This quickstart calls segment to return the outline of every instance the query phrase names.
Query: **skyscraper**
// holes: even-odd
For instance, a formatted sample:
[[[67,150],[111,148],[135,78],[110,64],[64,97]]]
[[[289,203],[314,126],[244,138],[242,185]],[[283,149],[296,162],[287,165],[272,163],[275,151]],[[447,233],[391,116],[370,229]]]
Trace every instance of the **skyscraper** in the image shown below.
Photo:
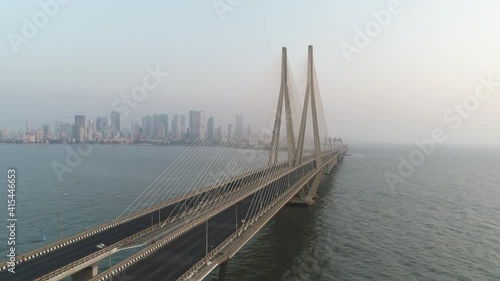
[[[4,128],[0,133],[0,138],[1,140],[5,140],[9,138],[9,134],[8,129]]]
[[[64,140],[69,140],[72,138],[71,131],[71,127],[72,127],[70,123],[58,122],[56,122],[55,125],[55,130],[56,138]]]
[[[222,126],[218,126],[220,127],[217,129],[215,134],[216,134],[215,138],[216,137],[215,141],[218,143],[221,143],[223,138],[222,130]]]
[[[50,125],[46,123],[42,124],[42,140],[44,140],[44,142],[47,138],[48,139],[50,131]]]
[[[108,121],[107,117],[97,117],[96,120],[96,130],[101,133],[104,134],[108,126]]]
[[[243,141],[244,137],[244,126],[243,115],[238,115],[240,114],[236,115],[236,124],[235,128],[234,139],[236,142],[240,142]]]
[[[183,113],[181,116],[180,126],[181,130],[181,135],[184,137],[186,134],[186,117]]]
[[[90,119],[88,122],[88,128],[94,130],[95,128],[94,120]]]
[[[95,125],[94,120],[90,119],[88,122],[87,131],[87,139],[90,141],[94,141],[95,139],[94,133]]]
[[[196,141],[201,140],[202,142],[205,138],[206,134],[205,112],[203,111],[192,111],[194,110],[190,111],[190,118],[189,123],[190,121],[190,138],[192,141]]]
[[[189,113],[189,123],[190,135],[190,139],[191,141],[195,141],[198,140],[200,129],[200,119],[199,112],[197,111],[191,110]]]
[[[205,112],[203,111],[199,111],[199,118],[200,118],[199,122],[200,126],[199,133],[199,139],[202,141],[204,141],[206,137],[206,125]]]
[[[74,135],[73,136],[76,141],[81,141],[81,140],[83,136],[81,136],[81,128],[85,128],[85,116],[83,115],[75,115],[74,132],[73,131]]]
[[[181,125],[180,121],[179,116],[178,114],[175,114],[173,119],[172,122],[172,135],[174,140],[180,140],[181,136]]]
[[[157,114],[153,114],[152,119],[152,133],[151,131],[152,137],[153,139],[157,139],[159,135],[159,126],[160,124],[159,119],[159,115]]]
[[[121,131],[120,130],[120,113],[115,111],[112,111],[111,114],[111,130],[113,133]]]
[[[147,139],[151,139],[152,137],[152,119],[151,115],[148,115],[142,118],[142,126],[143,136]]]
[[[214,135],[214,119],[213,117],[209,117],[208,119],[207,126],[207,137],[209,141],[213,141]]]
[[[171,122],[171,126],[172,130],[170,135],[172,139],[176,140],[175,139],[175,134],[174,130],[175,126],[174,121],[176,120],[172,119]]]
[[[167,137],[168,133],[168,127],[169,129],[168,122],[168,114],[159,114],[159,126],[163,125],[164,129],[162,134],[161,132],[158,137],[162,138],[163,139]]]
[[[136,121],[131,121],[131,140],[134,141],[137,139],[137,135],[139,131],[138,130],[138,125]]]
[[[25,133],[27,134],[31,134],[32,132],[32,121],[30,120],[26,120],[26,124]]]
[[[159,138],[160,138],[164,139],[166,135],[165,128],[164,124],[160,124],[159,127],[158,134]]]

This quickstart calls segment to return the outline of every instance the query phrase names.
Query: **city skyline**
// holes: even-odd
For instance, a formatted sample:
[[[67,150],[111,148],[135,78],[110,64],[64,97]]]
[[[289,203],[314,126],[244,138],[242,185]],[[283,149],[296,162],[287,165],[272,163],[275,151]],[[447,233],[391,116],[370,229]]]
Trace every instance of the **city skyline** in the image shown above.
[[[233,136],[231,131],[232,123],[223,125],[215,123],[213,115],[206,118],[206,111],[189,110],[187,114],[173,114],[170,125],[169,124],[169,113],[154,113],[143,116],[141,120],[131,121],[129,127],[123,125],[120,116],[120,112],[111,111],[109,117],[101,115],[94,118],[86,118],[89,116],[78,114],[74,116],[74,122],[67,122],[55,121],[52,127],[50,123],[42,123],[40,128],[30,120],[25,120],[25,130],[16,129],[0,128],[0,141],[17,141],[21,140],[28,143],[61,141],[68,142],[83,142],[128,140],[132,143],[136,142],[162,140],[170,142],[186,141],[190,142],[207,141],[212,142],[216,139],[221,142],[223,138],[236,142],[242,142],[249,137],[252,133],[250,124],[244,129],[243,114],[235,114],[234,125],[238,128]],[[187,128],[185,124],[186,116],[188,116],[189,124]],[[223,129],[227,126],[228,130]]]
[[[0,42],[1,73],[0,87],[4,108],[0,114],[0,128],[22,128],[26,119],[30,119],[39,126],[41,122],[70,121],[74,114],[97,116],[112,109],[112,104],[123,106],[121,98],[141,83],[149,67],[169,74],[130,113],[124,124],[137,120],[148,112],[183,112],[195,107],[213,113],[216,119],[225,122],[231,120],[236,112],[251,116],[250,108],[255,100],[274,106],[266,97],[276,95],[277,89],[263,91],[260,86],[279,76],[269,69],[279,69],[280,48],[288,46],[290,64],[297,79],[297,91],[303,96],[303,66],[306,45],[314,45],[320,88],[330,132],[352,140],[396,142],[412,142],[417,138],[428,137],[433,128],[445,125],[444,114],[473,94],[480,78],[500,80],[498,68],[500,64],[500,2],[491,0],[482,1],[480,5],[467,1],[397,1],[389,20],[386,16],[379,32],[370,37],[365,33],[366,27],[382,17],[391,1],[346,1],[285,2],[246,2],[225,13],[222,21],[212,3],[170,2],[142,5],[138,3],[102,2],[70,3],[61,7],[58,15],[15,53],[7,38]],[[495,96],[482,103],[480,109],[449,137],[448,143],[483,144],[498,144],[500,125],[490,121],[500,119],[500,101],[497,89]],[[35,0],[22,5],[10,1],[3,1],[0,5],[0,15],[6,23],[0,27],[1,34],[20,33],[23,25],[22,17],[30,18],[40,8]],[[109,12],[120,4],[121,13],[109,21]],[[288,17],[290,13],[302,14],[302,17]],[[255,20],[255,13],[261,14],[262,20]],[[88,22],[88,14],[93,14],[93,22]],[[311,32],[296,32],[291,36],[293,30],[307,30]],[[420,14],[426,14],[426,21],[421,21]]]

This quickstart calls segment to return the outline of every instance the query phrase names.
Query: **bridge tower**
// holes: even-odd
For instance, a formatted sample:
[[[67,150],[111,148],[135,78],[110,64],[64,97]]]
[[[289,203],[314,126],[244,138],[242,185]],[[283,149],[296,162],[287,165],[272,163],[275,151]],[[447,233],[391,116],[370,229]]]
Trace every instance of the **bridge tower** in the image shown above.
[[[317,173],[312,180],[301,189],[294,203],[298,203],[313,204],[323,173],[322,156],[318,120],[318,107],[317,102],[319,93],[315,86],[316,77],[313,53],[313,47],[311,44],[308,48],[307,81],[305,95],[301,117],[300,127],[296,144],[295,138],[291,106],[289,84],[287,51],[286,47],[282,47],[281,83],[276,113],[272,138],[270,155],[268,165],[275,165],[278,161],[279,146],[283,111],[283,107],[285,107],[285,115],[287,142],[288,161],[289,167],[296,167],[302,164],[304,160],[304,147],[307,118],[309,113],[309,106],[311,109],[313,138],[314,142],[314,155],[316,162]]]
[[[295,162],[295,137],[293,127],[293,121],[292,116],[290,96],[288,74],[288,69],[287,48],[283,46],[282,51],[281,80],[281,83],[275,120],[272,138],[269,162],[269,166],[274,165],[278,162],[278,158],[280,135],[282,118],[283,102],[284,104],[285,110],[287,141],[288,159],[289,167],[293,167]]]
[[[308,110],[309,106],[309,99],[311,104],[312,121],[314,141],[314,145],[316,165],[317,173],[314,177],[311,182],[307,183],[298,193],[300,201],[309,204],[313,203],[323,174],[322,167],[321,147],[318,124],[318,119],[316,98],[317,92],[314,86],[315,78],[315,72],[313,52],[313,47],[311,44],[308,48],[308,60],[307,81],[300,128],[298,139],[298,145],[296,151],[295,162],[295,166],[302,164],[303,159],[305,134]]]

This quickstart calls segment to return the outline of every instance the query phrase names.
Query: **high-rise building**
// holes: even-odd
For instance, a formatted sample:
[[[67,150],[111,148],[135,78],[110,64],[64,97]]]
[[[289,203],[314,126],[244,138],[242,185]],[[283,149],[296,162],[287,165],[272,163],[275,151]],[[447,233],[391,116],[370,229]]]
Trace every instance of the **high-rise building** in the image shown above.
[[[55,137],[58,139],[66,140],[66,141],[71,139],[71,124],[62,122],[56,122],[55,125]]]
[[[38,128],[35,135],[35,142],[41,142],[45,141],[43,139],[43,130],[40,128]]]
[[[86,140],[89,141],[94,141],[93,129],[90,127],[89,126],[86,130]]]
[[[46,123],[45,123],[43,124],[42,125],[42,140],[44,140],[44,141],[49,138],[50,130],[50,125]]]
[[[142,131],[144,138],[149,139],[153,138],[152,137],[152,119],[151,115],[148,115],[142,118]]]
[[[93,130],[95,129],[95,127],[94,120],[90,119],[88,122],[88,126],[87,127]]]
[[[164,124],[160,124],[159,126],[159,130],[158,132],[159,138],[164,139],[166,135],[166,132]]]
[[[207,137],[209,141],[213,141],[214,135],[214,119],[213,117],[209,117],[208,119],[207,126]]]
[[[240,142],[243,141],[244,137],[244,126],[243,115],[238,115],[240,114],[236,115],[236,124],[235,128],[234,139],[236,142]]]
[[[174,121],[176,120],[172,119],[171,121],[171,125],[172,131],[170,133],[171,138],[174,139],[175,139],[175,134],[174,130],[175,126]]]
[[[159,114],[153,114],[152,119],[152,135],[153,139],[157,139],[159,136],[159,124],[160,126],[159,118]]]
[[[75,115],[74,132],[73,138],[77,141],[82,141],[81,128],[85,128],[85,116],[83,115]],[[85,130],[82,131],[85,132]]]
[[[217,128],[215,135],[216,133],[216,139],[215,139],[217,143],[221,143],[223,138],[222,130],[222,126],[219,126],[218,130]]]
[[[183,113],[181,116],[180,126],[181,134],[184,137],[185,136],[187,132],[186,131],[186,117]]]
[[[227,140],[230,141],[232,140],[232,124],[228,124]]]
[[[113,133],[121,131],[120,130],[120,113],[115,111],[112,111],[111,114],[111,130]]]
[[[179,116],[178,114],[175,114],[173,119],[172,122],[172,129],[171,127],[172,132],[172,136],[174,140],[180,140],[181,138],[181,125],[180,121]]]
[[[96,120],[96,130],[104,134],[107,129],[108,125],[108,121],[107,117],[97,117]]]
[[[200,123],[199,138],[202,142],[203,141],[206,139],[206,125],[205,112],[203,111],[199,111],[200,120],[199,123]]]
[[[5,140],[9,138],[9,134],[8,129],[4,128],[0,133],[0,140]]]
[[[192,141],[196,141],[201,140],[202,142],[205,138],[206,134],[205,112],[203,111],[192,111],[194,110],[190,111],[190,121],[189,119],[190,124],[189,129],[190,127],[190,138]]]
[[[163,139],[165,139],[167,137],[168,133],[168,127],[169,129],[168,122],[168,114],[159,114],[159,125],[163,125],[164,129],[164,132],[159,134],[159,137]]]
[[[83,127],[80,127],[79,132],[79,140],[77,141],[81,142],[85,142],[87,139],[86,132],[87,132],[85,128],[85,127],[81,126]]]
[[[132,121],[131,124],[131,130],[130,128],[131,135],[130,137],[132,141],[134,141],[138,139],[137,136],[139,132],[139,127],[136,121]]]
[[[32,132],[32,121],[30,120],[26,120],[26,124],[25,133],[27,134],[31,134]]]
[[[199,112],[197,111],[191,110],[189,113],[189,122],[190,136],[189,136],[191,141],[195,141],[198,140],[199,136],[200,128],[200,119]]]

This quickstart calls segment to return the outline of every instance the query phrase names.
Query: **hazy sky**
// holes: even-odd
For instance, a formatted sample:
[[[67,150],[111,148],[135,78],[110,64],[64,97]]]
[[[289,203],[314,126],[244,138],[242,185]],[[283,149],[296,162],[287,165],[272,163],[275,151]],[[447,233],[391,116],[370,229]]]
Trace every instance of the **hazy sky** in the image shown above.
[[[368,46],[355,45],[356,28],[364,30],[375,17],[371,13],[388,9],[389,0],[313,1],[300,0],[142,1],[124,1],[70,0],[50,16],[45,26],[40,27],[32,38],[23,37],[24,17],[33,23],[33,16],[43,10],[36,1],[0,1],[0,33],[3,37],[0,43],[0,128],[24,129],[25,119],[32,119],[34,126],[61,121],[73,122],[74,114],[84,114],[90,118],[110,115],[112,102],[143,82],[146,66],[159,67],[170,75],[132,111],[122,126],[129,128],[130,122],[152,113],[186,113],[190,109],[204,110],[220,124],[233,120],[235,113],[248,113],[261,102],[273,107],[271,100],[278,94],[259,91],[279,80],[279,62],[282,46],[288,46],[290,63],[302,93],[307,45],[314,44],[317,75],[330,134],[350,140],[401,142],[430,137],[433,129],[439,127],[447,130],[451,143],[500,144],[500,86],[476,106],[473,97],[481,76],[500,82],[500,2],[495,0],[399,1],[402,11],[392,15],[390,22],[371,38]],[[468,106],[473,109],[460,117],[463,122],[459,124],[458,115],[447,111],[465,100],[473,104]],[[357,48],[348,63],[340,47],[343,42]],[[11,44],[13,33],[23,38],[17,54]],[[220,17],[214,5],[234,5]]]

